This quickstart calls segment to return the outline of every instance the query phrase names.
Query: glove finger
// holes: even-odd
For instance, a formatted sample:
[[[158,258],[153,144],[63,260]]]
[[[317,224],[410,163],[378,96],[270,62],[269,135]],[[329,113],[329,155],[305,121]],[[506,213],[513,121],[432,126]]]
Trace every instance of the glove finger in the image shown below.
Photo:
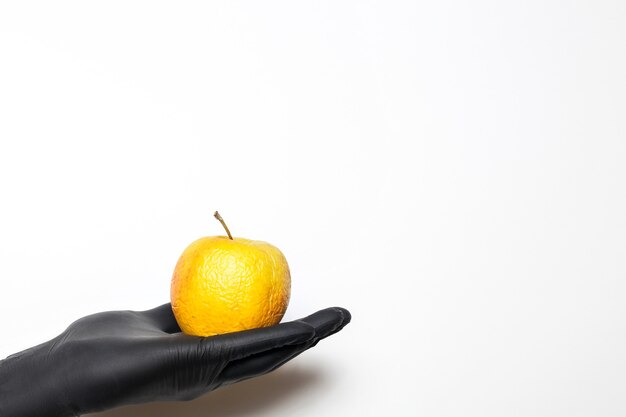
[[[153,309],[141,312],[138,313],[149,320],[154,327],[166,333],[171,334],[181,332],[181,330],[176,320],[172,310],[171,303],[167,303]]]
[[[340,307],[331,307],[317,312],[298,321],[306,323],[314,327],[316,332],[316,335],[312,342],[310,348],[316,344],[321,340],[339,331],[351,321],[351,315],[349,311]]]
[[[319,311],[309,316],[297,321],[306,323],[314,327],[316,333],[315,337],[307,342],[300,345],[283,347],[235,361],[226,366],[220,377],[226,382],[224,383],[230,383],[253,377],[262,375],[273,371],[299,355],[303,352],[314,346],[321,340],[339,331],[350,322],[351,316],[348,310],[336,307]]]
[[[220,356],[226,361],[231,361],[240,359],[267,351],[285,346],[302,344],[315,338],[315,331],[313,327],[306,323],[294,321],[273,326],[242,331],[202,338],[194,338],[196,343],[192,343],[190,347],[195,351],[204,356],[208,352],[219,352]],[[198,342],[202,347],[198,350]]]
[[[260,376],[275,370],[307,349],[309,343],[282,347],[234,361],[228,364],[221,373],[219,378],[223,384],[230,384],[254,377]]]

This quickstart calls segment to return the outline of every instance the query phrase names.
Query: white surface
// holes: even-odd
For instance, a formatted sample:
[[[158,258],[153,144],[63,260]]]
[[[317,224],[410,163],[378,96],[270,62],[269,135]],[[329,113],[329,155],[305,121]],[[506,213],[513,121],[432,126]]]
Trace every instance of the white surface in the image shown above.
[[[294,283],[288,320],[332,304],[352,310],[353,324],[273,375],[230,388],[191,403],[133,408],[132,415],[231,416],[623,416],[626,412],[626,57],[626,7],[617,1],[443,2],[359,1],[137,2],[3,2],[0,8],[0,311],[1,357],[54,337],[73,320],[89,313],[114,309],[146,309],[168,301],[170,275],[179,254],[195,237],[222,233],[211,213],[219,208],[235,235],[266,240],[281,248],[290,262]],[[98,414],[102,417],[130,415],[125,410]]]

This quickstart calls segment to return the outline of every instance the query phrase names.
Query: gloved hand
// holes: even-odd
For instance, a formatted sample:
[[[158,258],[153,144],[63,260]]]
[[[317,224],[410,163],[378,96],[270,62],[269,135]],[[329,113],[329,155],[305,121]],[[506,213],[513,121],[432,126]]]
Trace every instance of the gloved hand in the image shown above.
[[[322,339],[342,329],[351,319],[350,312],[341,308],[330,308],[319,311],[303,319],[268,327],[203,338],[182,334],[169,304],[145,312],[123,311],[106,312],[88,316],[78,320],[57,337],[47,342],[11,356],[0,362],[0,417],[64,417],[105,410],[124,405],[165,400],[190,400],[221,386],[270,372],[316,344]]]

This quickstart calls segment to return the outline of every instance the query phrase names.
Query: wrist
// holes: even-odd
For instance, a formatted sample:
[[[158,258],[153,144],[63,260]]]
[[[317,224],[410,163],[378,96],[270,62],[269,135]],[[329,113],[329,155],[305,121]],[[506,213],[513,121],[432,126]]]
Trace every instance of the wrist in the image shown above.
[[[0,417],[74,417],[79,415],[68,407],[61,388],[61,381],[56,380],[57,376],[47,371],[45,366],[42,362],[42,358],[46,358],[45,351],[38,346],[10,356],[0,362]]]

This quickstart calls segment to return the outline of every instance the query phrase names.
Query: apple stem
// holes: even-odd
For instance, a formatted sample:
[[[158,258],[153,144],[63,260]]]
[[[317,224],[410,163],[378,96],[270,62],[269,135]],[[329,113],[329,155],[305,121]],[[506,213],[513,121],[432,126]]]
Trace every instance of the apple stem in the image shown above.
[[[234,240],[225,222],[221,216],[218,212],[219,211],[215,211],[214,216],[222,225],[224,228],[230,240]]]

